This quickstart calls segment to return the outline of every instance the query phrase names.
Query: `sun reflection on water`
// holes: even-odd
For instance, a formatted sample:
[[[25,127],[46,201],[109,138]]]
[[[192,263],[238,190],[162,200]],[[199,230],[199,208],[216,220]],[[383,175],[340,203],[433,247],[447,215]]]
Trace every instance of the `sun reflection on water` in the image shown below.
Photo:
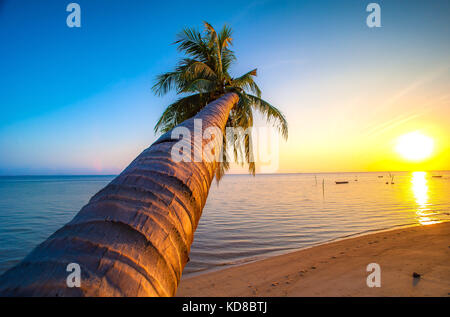
[[[412,190],[414,194],[417,207],[416,213],[418,221],[422,225],[428,225],[441,222],[432,217],[433,214],[428,207],[428,194],[429,188],[427,182],[427,172],[413,172],[411,181],[412,185]]]

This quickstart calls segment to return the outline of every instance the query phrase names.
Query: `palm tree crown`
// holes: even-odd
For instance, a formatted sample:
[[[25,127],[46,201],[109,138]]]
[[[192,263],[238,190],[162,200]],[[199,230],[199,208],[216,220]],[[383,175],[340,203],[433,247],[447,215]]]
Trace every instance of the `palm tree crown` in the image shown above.
[[[170,130],[180,123],[192,117],[210,102],[229,92],[238,93],[239,99],[237,104],[231,111],[226,126],[230,127],[246,129],[253,126],[253,111],[256,110],[263,114],[267,121],[277,126],[283,136],[287,138],[288,128],[286,119],[279,110],[261,98],[261,92],[254,80],[258,70],[254,69],[239,77],[231,77],[229,73],[230,67],[236,59],[234,52],[229,48],[232,44],[231,29],[226,24],[218,34],[209,23],[204,22],[204,33],[192,28],[187,28],[179,33],[175,42],[178,46],[178,50],[186,55],[177,65],[174,70],[157,76],[156,81],[152,89],[156,94],[161,96],[172,90],[184,96],[168,106],[155,126],[155,133],[164,133]],[[250,173],[255,174],[255,164],[252,157],[251,144],[251,134],[247,133],[236,137],[234,141],[224,139],[223,159],[218,166],[215,173],[217,182],[230,167],[226,149],[227,143],[234,143],[233,148],[235,159],[238,155],[238,151],[242,151],[245,155],[245,161],[248,165]]]

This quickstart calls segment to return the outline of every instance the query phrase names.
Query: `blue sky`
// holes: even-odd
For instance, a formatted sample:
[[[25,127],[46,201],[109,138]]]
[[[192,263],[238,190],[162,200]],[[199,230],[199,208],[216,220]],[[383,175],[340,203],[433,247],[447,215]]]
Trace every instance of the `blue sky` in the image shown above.
[[[258,82],[265,98],[283,111],[294,128],[284,150],[301,147],[308,153],[312,151],[303,137],[313,130],[296,130],[295,126],[308,125],[304,118],[315,109],[319,109],[314,122],[320,125],[325,114],[346,106],[330,103],[324,96],[345,94],[360,99],[369,98],[375,90],[387,98],[411,83],[432,73],[439,73],[424,89],[435,97],[444,96],[448,90],[449,39],[449,1],[378,1],[382,9],[382,29],[370,29],[365,25],[367,1],[354,0],[344,1],[198,1],[80,0],[82,28],[66,27],[66,6],[70,1],[37,1],[7,0],[0,2],[0,105],[0,175],[27,174],[117,174],[139,153],[156,139],[153,127],[164,108],[175,97],[171,95],[162,98],[154,96],[150,89],[155,76],[172,68],[179,57],[173,42],[177,33],[186,26],[201,27],[203,19],[220,28],[225,22],[234,29],[234,48],[239,62],[231,69],[237,75],[257,67],[259,71]],[[312,164],[305,161],[308,170],[323,170],[324,163]],[[353,96],[351,87],[362,82],[364,86]],[[293,171],[288,159],[282,167],[280,171]],[[302,157],[291,157],[294,162]],[[316,143],[324,141],[318,137]]]

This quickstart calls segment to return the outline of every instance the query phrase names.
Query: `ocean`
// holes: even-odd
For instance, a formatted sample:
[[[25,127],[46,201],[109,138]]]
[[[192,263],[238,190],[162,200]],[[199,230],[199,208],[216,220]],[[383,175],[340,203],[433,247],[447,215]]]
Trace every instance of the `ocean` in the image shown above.
[[[182,275],[187,276],[218,269],[296,250],[344,237],[403,226],[431,224],[450,220],[450,171],[440,172],[395,172],[392,185],[388,172],[361,173],[276,174],[251,176],[247,175],[226,175],[218,187],[214,181],[195,236],[189,261]],[[71,220],[93,195],[111,181],[115,176],[20,176],[14,177],[0,177],[0,274],[17,263],[35,247],[60,227]],[[336,181],[349,181],[345,184],[336,184]]]

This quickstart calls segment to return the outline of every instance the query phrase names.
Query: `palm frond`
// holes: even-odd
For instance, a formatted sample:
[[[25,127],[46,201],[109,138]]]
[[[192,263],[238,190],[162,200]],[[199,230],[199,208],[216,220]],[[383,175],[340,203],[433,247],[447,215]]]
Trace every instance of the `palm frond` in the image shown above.
[[[254,81],[253,77],[258,75],[257,74],[257,69],[254,69],[237,78],[232,79],[232,85],[241,88],[245,90],[249,90],[251,92],[255,93],[259,99],[261,95],[261,91],[257,85]]]
[[[164,95],[168,92],[173,89],[177,89],[179,85],[179,73],[175,71],[176,72],[169,72],[162,74],[158,75],[156,78],[155,83],[152,87],[153,92],[157,95],[160,96]]]
[[[206,105],[207,101],[205,94],[194,94],[179,99],[167,107],[158,121],[154,129],[155,133],[164,133],[169,131],[177,125],[186,120],[194,116],[198,112]]]
[[[225,174],[229,169],[230,168],[230,164],[227,152],[227,143],[225,138],[223,138],[222,155],[222,161],[217,164],[216,168],[214,173],[215,173],[216,182],[218,185],[220,181]]]
[[[279,130],[286,140],[288,136],[288,124],[286,119],[282,113],[276,108],[267,102],[260,98],[256,96],[247,94],[247,96],[251,99],[253,103],[253,107],[265,116],[268,122],[273,124],[278,127]]]
[[[186,83],[184,87],[182,92],[194,92],[205,93],[212,92],[216,87],[216,82],[214,81],[202,78],[196,78],[198,79],[194,79],[191,81]]]
[[[186,28],[181,32],[177,35],[177,39],[173,44],[178,44],[177,51],[183,52],[201,61],[206,62],[210,60],[211,56],[211,50],[208,45],[204,40],[201,33],[197,30],[193,28]]]
[[[254,157],[253,152],[253,146],[252,137],[249,133],[245,135],[244,143],[246,159],[246,161],[248,165],[248,169],[250,173],[254,176],[256,171],[256,166]]]
[[[233,51],[229,49],[224,49],[221,56],[223,73],[227,73],[231,65],[236,61],[236,57]]]
[[[232,29],[226,25],[224,25],[222,29],[218,35],[218,39],[219,45],[220,50],[222,51],[232,45],[232,42],[233,40],[231,36],[232,34]]]
[[[211,39],[212,39],[215,43],[217,39],[218,41],[218,37],[217,33],[214,28],[211,24],[205,21],[203,21],[204,26],[206,31]]]
[[[213,80],[216,80],[217,76],[211,67],[205,63],[201,61],[195,60],[197,59],[183,58],[178,64],[176,68],[176,72],[180,73],[181,78],[187,80],[191,80],[197,78],[205,78]]]
[[[219,39],[217,33],[213,27],[208,22],[204,21],[204,26],[210,40],[209,43],[210,43],[209,47],[215,51],[215,58],[217,66],[216,68],[216,72],[220,80],[222,77],[223,72],[222,61],[222,54],[220,46]]]

